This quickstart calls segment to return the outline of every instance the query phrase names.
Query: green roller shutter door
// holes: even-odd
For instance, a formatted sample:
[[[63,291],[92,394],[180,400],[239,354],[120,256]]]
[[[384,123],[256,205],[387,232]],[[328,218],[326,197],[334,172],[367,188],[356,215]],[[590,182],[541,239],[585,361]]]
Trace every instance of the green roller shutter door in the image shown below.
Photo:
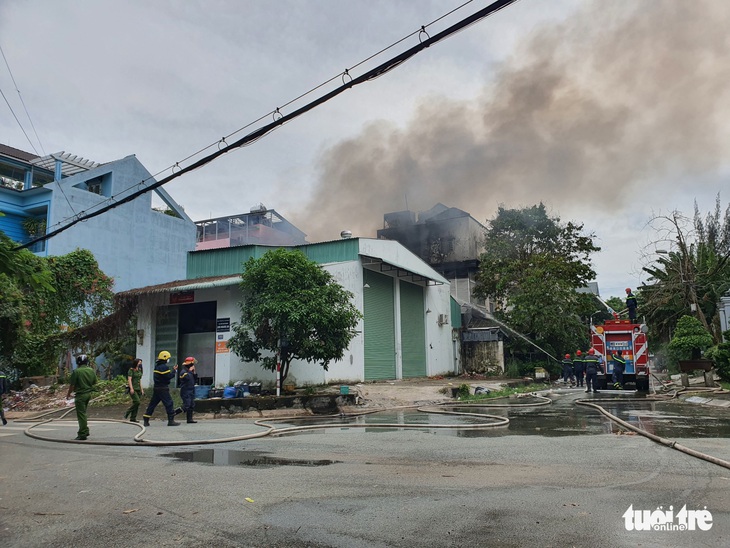
[[[164,306],[157,309],[155,336],[155,359],[162,350],[167,351],[172,355],[169,363],[171,366],[179,362],[178,357],[178,336],[179,306],[173,305],[171,306]]]
[[[364,341],[365,361],[364,372],[365,380],[373,380],[392,379],[396,378],[394,311],[394,293],[393,278],[368,270],[364,270],[364,281],[368,287],[364,288],[363,304],[364,308]]]
[[[425,344],[425,330],[424,295],[422,287],[401,280],[400,291],[401,337],[403,378],[414,377],[422,377],[427,375]]]

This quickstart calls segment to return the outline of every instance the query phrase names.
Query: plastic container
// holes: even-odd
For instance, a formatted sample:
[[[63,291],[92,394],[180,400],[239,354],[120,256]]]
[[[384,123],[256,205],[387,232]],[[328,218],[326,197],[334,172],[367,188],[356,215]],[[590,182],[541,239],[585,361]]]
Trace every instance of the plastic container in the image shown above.
[[[349,393],[349,386],[340,386],[340,394],[343,395],[348,395]]]
[[[249,390],[251,395],[260,395],[261,393],[261,383],[259,382],[253,382],[249,384]]]
[[[237,392],[238,392],[237,388],[232,386],[230,387],[225,387],[223,390],[223,398],[225,399],[229,399],[234,398],[237,396]]]
[[[210,386],[200,385],[196,385],[194,388],[194,399],[208,399],[210,392]]]

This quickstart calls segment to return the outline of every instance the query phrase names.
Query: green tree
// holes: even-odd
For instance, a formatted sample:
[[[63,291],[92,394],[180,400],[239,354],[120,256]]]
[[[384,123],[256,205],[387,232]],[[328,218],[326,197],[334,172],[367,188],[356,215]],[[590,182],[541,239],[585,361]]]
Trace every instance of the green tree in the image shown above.
[[[675,325],[682,315],[692,312],[717,343],[722,341],[721,325],[718,306],[721,298],[730,288],[730,205],[722,213],[718,194],[715,209],[703,218],[696,204],[693,222],[676,211],[669,215],[656,217],[652,222],[659,236],[657,244],[668,243],[671,247],[670,251],[664,250],[656,260],[644,269],[650,276],[646,285],[642,287],[643,302],[642,307],[652,330],[658,333],[664,341],[668,340]]]
[[[728,330],[723,333],[724,341],[708,351],[706,356],[714,361],[717,373],[723,381],[730,382],[730,330]]]
[[[702,355],[702,351],[706,350],[713,345],[713,339],[711,335],[697,318],[685,315],[681,317],[677,323],[676,330],[669,344],[669,348],[674,358],[678,360],[700,359]]]
[[[38,257],[26,250],[15,251],[10,248],[11,261],[22,261],[26,264],[20,269],[8,269],[12,274],[0,273],[0,360],[5,365],[11,365],[27,376],[47,374],[55,370],[59,357],[66,345],[65,340],[68,333],[108,314],[113,308],[113,281],[100,270],[93,254],[87,250],[78,250],[63,256],[46,258]],[[40,274],[40,283],[30,274]]]
[[[592,296],[575,291],[596,277],[590,263],[590,255],[600,249],[593,244],[593,234],[583,234],[583,226],[572,222],[562,223],[559,218],[549,216],[544,205],[538,205],[521,209],[507,209],[499,207],[496,217],[487,224],[485,252],[480,258],[480,266],[475,294],[483,298],[490,297],[496,301],[496,315],[556,356],[585,344],[587,319],[596,309]]]
[[[28,287],[34,290],[41,288],[48,290],[52,290],[51,279],[51,274],[45,266],[43,262],[31,252],[25,249],[15,251],[14,248],[18,245],[3,232],[0,232],[0,276],[4,275],[10,278],[21,287]],[[0,216],[4,216],[1,211]]]
[[[25,249],[17,251],[13,249],[18,245],[4,233],[0,232],[0,365],[7,365],[11,363],[13,353],[18,341],[22,338],[26,325],[28,309],[27,297],[38,291],[51,293],[55,291],[52,282],[53,275],[44,259],[37,257],[31,252]]]
[[[275,371],[279,351],[282,370],[282,380],[288,376],[290,365],[294,359],[318,363],[327,371],[331,361],[341,359],[355,334],[355,328],[362,316],[351,301],[353,294],[340,286],[332,276],[298,250],[277,249],[266,253],[262,258],[250,258],[244,265],[241,284],[244,298],[239,304],[241,311],[241,322],[233,325],[234,334],[228,343],[231,350],[246,361],[259,361],[264,369]]]

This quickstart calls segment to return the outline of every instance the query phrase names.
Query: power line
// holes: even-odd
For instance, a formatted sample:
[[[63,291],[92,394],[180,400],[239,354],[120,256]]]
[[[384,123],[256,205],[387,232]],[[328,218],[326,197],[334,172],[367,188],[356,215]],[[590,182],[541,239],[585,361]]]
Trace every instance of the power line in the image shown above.
[[[0,53],[2,55],[14,86],[17,92],[22,105],[23,105],[26,115],[30,123],[36,138],[37,139],[42,152],[44,157],[46,155],[41,141],[38,135],[35,127],[32,121],[32,119],[22,97],[21,93],[18,87],[13,75],[9,64],[3,50],[0,45]],[[28,138],[27,133],[25,138]],[[22,131],[25,133],[25,130]]]
[[[221,146],[230,137],[241,129],[200,150],[206,150],[217,144],[218,150],[185,167],[181,167],[178,161],[172,168],[172,174],[149,185],[144,184],[153,177],[144,180],[134,186],[142,188],[122,198],[112,196],[109,200],[109,204],[92,212],[83,211],[73,217],[69,223],[13,249],[22,249],[55,236],[77,224],[131,201],[144,194],[156,189],[181,176],[202,167],[231,150],[252,144],[286,123],[304,114],[357,85],[376,79],[397,67],[421,51],[462,30],[516,2],[518,0],[498,0],[438,33],[421,41],[416,45],[357,77],[353,79],[347,69],[339,75],[343,81],[342,85],[284,116],[280,111],[281,106],[271,113],[273,121],[255,130],[229,145]],[[409,36],[426,34],[424,26]],[[180,161],[188,160],[199,153],[195,153]],[[264,115],[256,121],[262,120],[268,115]],[[249,127],[257,122],[253,122],[244,127]],[[351,80],[346,82],[345,78],[350,76]]]

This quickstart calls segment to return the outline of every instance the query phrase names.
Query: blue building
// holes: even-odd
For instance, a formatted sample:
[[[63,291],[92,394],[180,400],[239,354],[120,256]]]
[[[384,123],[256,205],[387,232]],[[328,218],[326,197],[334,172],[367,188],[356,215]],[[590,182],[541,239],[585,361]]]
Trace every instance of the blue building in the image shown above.
[[[134,155],[102,164],[61,152],[42,157],[0,144],[0,226],[0,230],[19,243],[26,243],[67,223],[70,219],[108,204],[111,198],[118,200],[156,181]],[[104,272],[115,279],[115,292],[185,278],[187,253],[195,249],[196,226],[183,210],[161,187],[93,218],[77,224],[45,241],[34,244],[30,250],[41,256],[63,255],[79,248],[91,250]],[[152,209],[152,193],[159,196],[166,208]]]

